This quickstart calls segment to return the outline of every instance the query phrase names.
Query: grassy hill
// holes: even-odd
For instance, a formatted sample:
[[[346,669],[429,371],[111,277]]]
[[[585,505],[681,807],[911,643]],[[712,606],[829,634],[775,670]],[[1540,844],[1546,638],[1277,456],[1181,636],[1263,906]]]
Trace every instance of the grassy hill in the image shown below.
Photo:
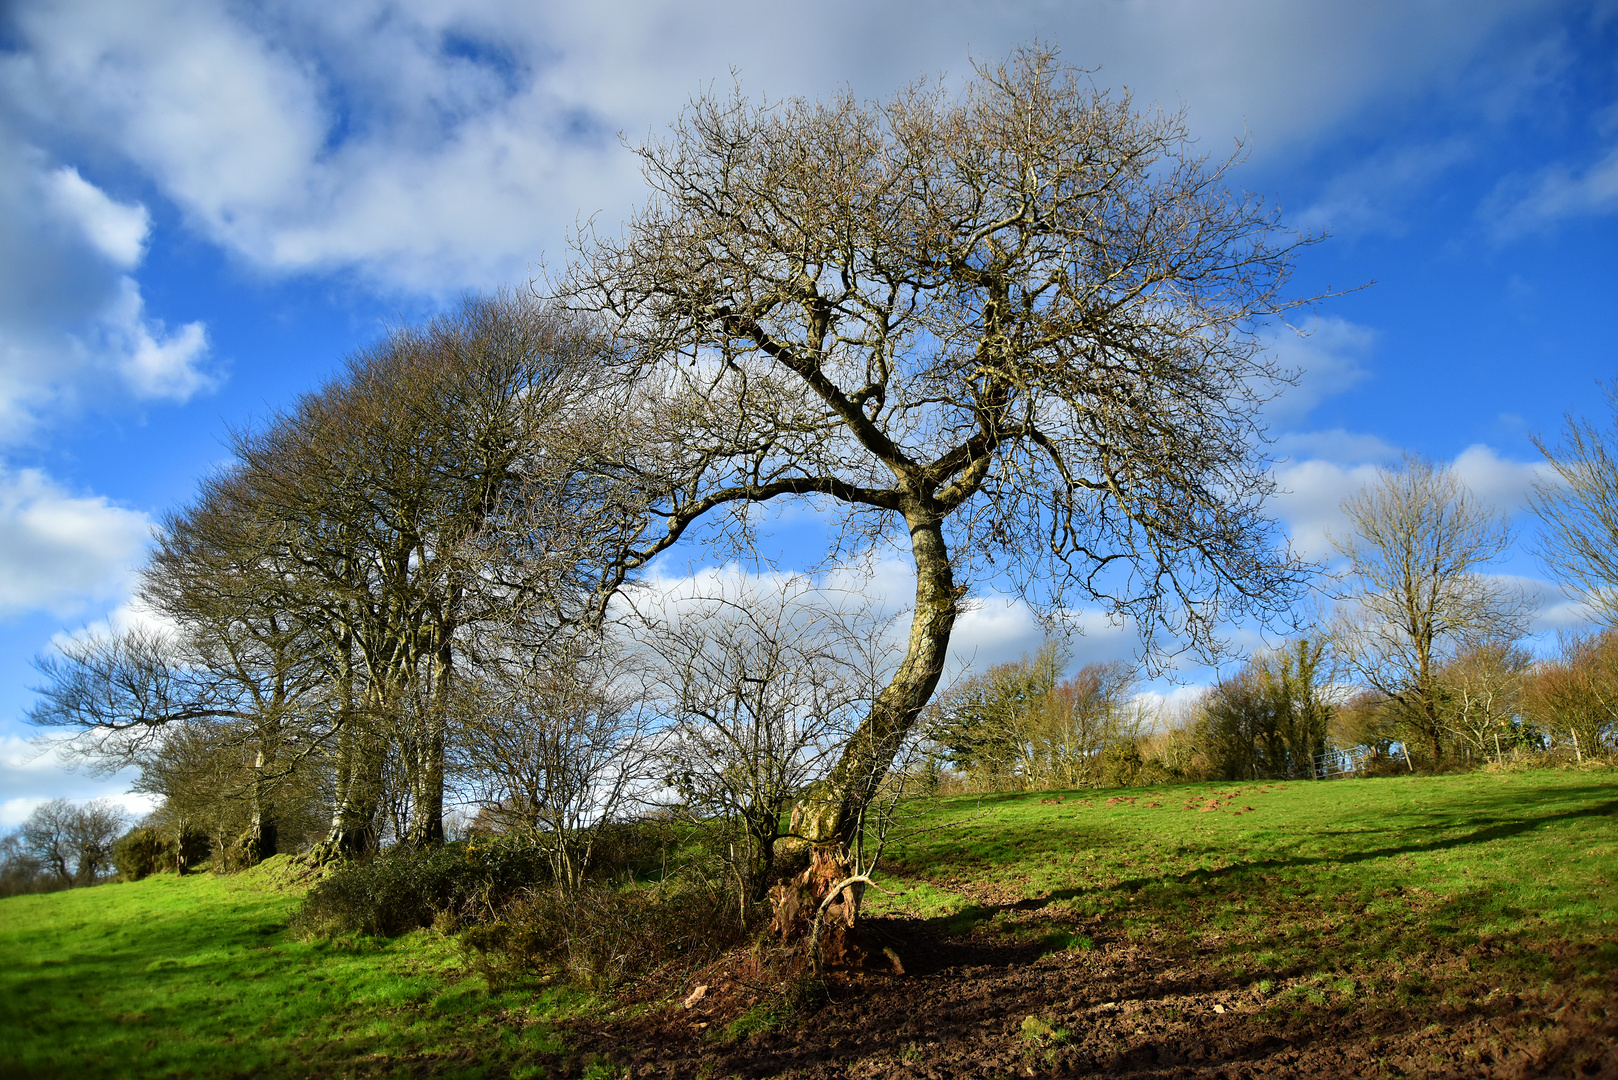
[[[481,979],[468,976],[454,940],[426,931],[391,940],[359,937],[311,944],[290,938],[285,924],[303,889],[286,883],[284,859],[235,876],[158,876],[135,883],[0,900],[0,1077],[317,1076],[455,1075],[468,1077],[546,1075],[536,1064],[563,1049],[549,1022],[590,1004],[589,998],[563,988],[532,987],[490,996]]]
[[[1275,784],[1209,785],[942,799],[899,823],[867,924],[905,959],[908,975],[838,975],[818,1009],[788,1013],[726,967],[696,975],[714,985],[696,1009],[665,1008],[643,988],[628,1010],[540,982],[491,994],[449,939],[428,930],[390,940],[293,941],[284,928],[298,895],[274,865],[229,879],[198,875],[0,901],[0,1074],[11,1076],[605,1075],[915,1075],[1186,1075],[1238,1065],[1247,1074],[1525,1075],[1608,1066],[1618,988],[1618,777],[1594,770]]]

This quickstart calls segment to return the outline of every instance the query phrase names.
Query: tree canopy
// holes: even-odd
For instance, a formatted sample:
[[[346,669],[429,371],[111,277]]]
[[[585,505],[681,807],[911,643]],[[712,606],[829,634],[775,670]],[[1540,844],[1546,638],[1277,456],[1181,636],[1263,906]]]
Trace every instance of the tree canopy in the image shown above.
[[[1281,228],[1274,211],[1225,183],[1237,156],[1214,162],[1195,151],[1181,118],[1107,96],[1046,49],[1028,48],[978,72],[959,95],[921,83],[878,105],[852,97],[755,105],[738,95],[695,99],[665,138],[639,148],[653,196],[616,236],[586,233],[576,262],[547,285],[552,296],[608,331],[625,426],[594,463],[604,475],[627,479],[661,474],[652,530],[623,557],[626,568],[642,567],[701,521],[745,545],[753,505],[796,496],[838,515],[843,545],[906,536],[918,576],[907,654],[804,822],[811,839],[834,840],[872,790],[937,683],[960,602],[974,579],[999,574],[1047,613],[1093,602],[1152,637],[1214,652],[1225,619],[1281,611],[1301,573],[1261,509],[1269,489],[1258,406],[1285,377],[1265,350],[1262,327],[1290,304],[1282,290],[1301,236]]]

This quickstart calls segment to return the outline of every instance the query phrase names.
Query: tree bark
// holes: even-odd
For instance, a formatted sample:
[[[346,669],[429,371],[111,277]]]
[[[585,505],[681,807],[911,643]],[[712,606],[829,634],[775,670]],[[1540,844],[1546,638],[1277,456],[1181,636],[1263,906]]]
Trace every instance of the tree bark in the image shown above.
[[[450,697],[451,681],[454,676],[452,645],[447,633],[432,660],[432,684],[429,695],[427,715],[423,717],[421,737],[417,743],[417,758],[412,774],[413,785],[411,811],[405,842],[413,847],[422,848],[443,844],[445,838],[443,823],[445,729]]]
[[[343,721],[345,728],[340,740],[336,799],[327,837],[317,850],[319,858],[358,856],[369,852],[376,844],[376,819],[381,793],[383,759],[379,736],[357,717],[352,715]]]
[[[820,912],[819,958],[828,966],[861,966],[871,957],[871,950],[860,943],[854,931],[865,888],[863,884],[848,885],[827,907],[828,892],[839,882],[855,875],[851,859],[867,808],[941,677],[961,594],[954,581],[953,570],[938,514],[907,512],[917,579],[915,604],[906,655],[889,684],[879,693],[867,716],[854,733],[829,778],[811,787],[793,810],[791,832],[811,844],[811,865],[806,871],[769,891],[774,909],[772,926],[784,939],[814,945],[808,939]]]
[[[278,853],[278,823],[270,792],[270,782],[264,777],[269,764],[265,750],[261,747],[255,756],[251,823],[241,845],[248,865],[254,865]]]
[[[941,677],[960,597],[938,514],[907,513],[917,578],[915,604],[906,655],[890,682],[874,700],[870,712],[852,736],[828,779],[812,787],[793,810],[792,832],[818,847],[852,847],[865,810]]]

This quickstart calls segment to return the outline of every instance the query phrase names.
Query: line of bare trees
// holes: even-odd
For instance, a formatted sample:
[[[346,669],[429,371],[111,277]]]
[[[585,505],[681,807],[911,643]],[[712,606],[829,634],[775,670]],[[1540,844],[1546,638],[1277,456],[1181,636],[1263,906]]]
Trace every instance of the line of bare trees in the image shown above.
[[[96,800],[81,804],[58,798],[41,804],[14,830],[0,838],[0,897],[93,885],[112,873],[114,846],[128,824],[129,816],[110,800]]]
[[[962,602],[976,581],[993,576],[1057,619],[1087,603],[1135,626],[1147,640],[1217,654],[1228,619],[1282,617],[1306,576],[1262,508],[1271,486],[1258,407],[1295,374],[1276,367],[1261,331],[1295,303],[1284,286],[1303,237],[1227,180],[1242,154],[1211,160],[1194,149],[1182,117],[1107,96],[1048,49],[1032,46],[979,69],[961,92],[920,83],[879,104],[850,97],[757,105],[737,95],[697,98],[663,138],[639,149],[652,196],[617,235],[585,233],[570,264],[522,299],[479,300],[355,355],[335,380],[232,440],[234,464],[204,481],[197,501],[166,519],[140,594],[160,628],[75,643],[46,666],[37,722],[69,729],[99,762],[142,766],[149,787],[178,802],[199,775],[249,808],[238,845],[249,859],[286,847],[287,800],[304,791],[327,812],[318,850],[349,855],[376,848],[385,820],[402,844],[436,844],[456,767],[486,780],[501,762],[636,742],[646,726],[640,698],[621,697],[634,658],[659,658],[657,720],[687,762],[663,776],[689,806],[731,807],[750,839],[741,876],[756,893],[772,822],[790,799],[793,831],[813,848],[823,882],[844,881],[865,815],[937,687]],[[824,650],[767,603],[740,620],[776,624],[801,664],[755,651],[739,666],[679,620],[646,630],[643,645],[616,653],[603,628],[614,598],[675,544],[704,542],[717,557],[751,553],[762,507],[789,499],[811,507],[831,525],[831,555],[888,543],[909,552],[917,580],[909,633],[880,664]],[[566,777],[532,772],[488,799],[526,827],[573,836],[606,813]],[[766,718],[797,756],[788,770],[716,770],[710,763],[741,722]],[[194,730],[198,768],[169,769],[163,756]],[[594,775],[633,790],[636,770],[619,757]],[[796,677],[762,692],[759,668]]]
[[[1542,445],[1551,467],[1532,500],[1545,526],[1544,554],[1602,629],[1561,634],[1554,654],[1536,659],[1524,642],[1531,628],[1532,599],[1515,580],[1492,572],[1490,565],[1510,550],[1515,536],[1504,515],[1481,502],[1451,469],[1411,456],[1342,503],[1349,530],[1336,539],[1341,568],[1321,580],[1335,614],[1310,635],[1258,652],[1174,717],[1125,708],[1129,672],[1124,667],[1093,665],[1065,683],[1057,645],[969,680],[937,701],[937,740],[959,777],[980,787],[1066,787],[1147,779],[1313,778],[1328,768],[1330,751],[1351,751],[1358,766],[1438,769],[1554,752],[1578,762],[1618,751],[1618,647],[1612,545],[1618,542],[1618,469],[1613,466],[1615,437],[1572,418],[1562,447]],[[1075,707],[1075,700],[1095,702],[1099,709]]]
[[[72,643],[40,664],[47,681],[33,721],[78,732],[77,749],[105,768],[139,767],[141,787],[190,812],[173,821],[246,807],[242,833],[230,838],[250,861],[276,853],[288,803],[322,801],[330,811],[321,844],[329,853],[358,854],[375,848],[386,816],[401,842],[420,846],[441,842],[449,729],[471,701],[510,703],[535,692],[532,657],[597,625],[606,594],[595,577],[610,562],[594,553],[616,531],[638,528],[641,499],[624,506],[571,470],[571,448],[593,437],[586,373],[599,361],[600,340],[535,302],[508,296],[474,301],[422,326],[399,329],[349,359],[343,373],[258,428],[233,435],[234,463],[204,481],[196,501],[165,519],[138,594],[154,625]]]

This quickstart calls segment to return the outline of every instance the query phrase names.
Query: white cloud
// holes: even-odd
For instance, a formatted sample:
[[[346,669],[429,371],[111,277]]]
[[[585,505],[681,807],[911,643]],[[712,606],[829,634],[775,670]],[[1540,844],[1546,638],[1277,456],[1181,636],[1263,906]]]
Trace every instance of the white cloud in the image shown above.
[[[1307,559],[1329,558],[1334,551],[1331,536],[1343,537],[1349,533],[1349,526],[1340,508],[1343,500],[1380,475],[1382,470],[1371,464],[1346,466],[1327,461],[1312,460],[1280,465],[1273,472],[1281,490],[1274,498],[1273,509],[1287,527],[1294,549]]]
[[[70,642],[110,637],[115,634],[136,630],[163,635],[176,633],[179,625],[167,617],[151,611],[136,597],[118,605],[103,618],[82,626],[73,631],[61,630],[51,637],[51,646],[59,650]]]
[[[172,333],[148,314],[134,271],[142,260],[151,224],[144,205],[117,201],[70,166],[53,167],[44,154],[20,140],[0,106],[0,445],[29,439],[43,419],[86,403],[106,404],[122,399],[183,401],[216,385],[208,369],[207,331],[201,323],[188,323]]]
[[[1046,637],[1044,629],[1029,607],[1020,600],[989,591],[970,600],[957,618],[950,641],[944,676],[945,684],[1035,652]],[[909,628],[909,614],[915,591],[915,572],[905,559],[889,555],[852,560],[814,579],[832,600],[864,600],[885,626],[883,638],[895,662],[904,654]],[[771,570],[755,571],[734,565],[704,567],[689,574],[650,573],[638,589],[636,603],[654,609],[693,597],[735,597],[745,590],[782,590],[806,580],[791,571]],[[1133,659],[1140,643],[1132,626],[1116,624],[1099,610],[1076,612],[1067,625],[1072,666],[1116,659]]]
[[[33,610],[47,610],[63,616],[79,610],[89,601],[128,595],[133,567],[148,540],[152,523],[144,514],[112,505],[105,497],[70,495],[37,470],[0,471],[0,617]]]
[[[1152,730],[1162,730],[1184,722],[1190,718],[1191,711],[1213,684],[1187,684],[1172,687],[1166,690],[1150,689],[1135,694],[1131,700],[1136,706],[1142,708],[1150,719]]]
[[[921,73],[968,71],[968,55],[990,60],[1035,37],[1064,44],[1072,63],[1107,66],[1095,76],[1103,85],[1133,88],[1140,104],[1191,102],[1191,123],[1214,153],[1248,129],[1259,154],[1279,154],[1366,107],[1450,85],[1490,43],[1540,9],[1534,0],[1477,0],[1464,8],[1419,4],[1391,14],[1375,6],[1261,0],[1215,5],[1190,0],[1144,5],[1088,0],[1055,8],[1039,0],[985,6],[971,2],[865,4],[832,0],[807,20],[800,9],[722,1],[699,6],[626,0],[582,5],[513,5],[486,0],[285,4],[270,13],[191,0],[81,0],[73,4],[18,3],[13,12],[21,48],[3,64],[4,85],[35,122],[72,131],[136,164],[210,238],[259,265],[279,270],[357,266],[389,285],[449,290],[512,279],[548,248],[554,257],[575,217],[602,210],[608,226],[621,218],[639,189],[632,157],[616,146],[620,129],[634,142],[666,125],[687,97],[738,67],[750,94],[821,96],[842,82],[863,96],[881,97]]]
[[[1450,138],[1439,142],[1383,147],[1330,179],[1317,202],[1298,213],[1291,223],[1302,229],[1349,236],[1374,232],[1403,234],[1411,205],[1437,176],[1468,157],[1472,150],[1461,138]]]
[[[1456,456],[1452,464],[1456,474],[1474,495],[1503,513],[1514,514],[1525,507],[1528,493],[1540,476],[1554,477],[1554,472],[1544,463],[1515,462],[1500,458],[1489,446],[1475,443]]]
[[[1297,383],[1291,386],[1281,386],[1279,396],[1265,405],[1264,418],[1273,431],[1285,432],[1300,426],[1321,402],[1358,384],[1368,376],[1364,361],[1375,342],[1375,333],[1369,329],[1336,317],[1323,317],[1297,329],[1282,326],[1271,333],[1268,351],[1283,371],[1297,374]]]
[[[117,368],[137,397],[144,400],[164,399],[182,403],[199,393],[211,390],[218,384],[216,378],[204,369],[209,350],[206,328],[201,322],[189,322],[170,335],[161,321],[148,319],[144,315],[144,301],[134,280],[125,276],[119,300],[103,315],[100,326],[102,340],[108,345],[102,354],[115,358]]]
[[[82,178],[77,169],[65,166],[48,173],[47,189],[50,206],[64,217],[77,222],[92,245],[114,264],[125,269],[133,268],[141,261],[150,224],[149,214],[144,206],[119,203]]]
[[[1375,457],[1357,459],[1347,456],[1331,460],[1310,459],[1280,464],[1272,471],[1280,490],[1274,499],[1273,510],[1287,527],[1295,548],[1308,559],[1330,558],[1334,550],[1328,536],[1346,537],[1350,528],[1340,508],[1342,501],[1383,474],[1391,448],[1377,440],[1362,447],[1379,450]],[[1525,507],[1526,495],[1545,466],[1502,459],[1490,447],[1479,444],[1467,448],[1450,463],[1458,477],[1479,500],[1509,516]]]
[[[159,802],[154,796],[129,793],[131,777],[127,775],[97,776],[73,770],[75,763],[63,753],[60,743],[23,738],[11,735],[0,735],[0,790],[7,794],[0,802],[0,829],[9,829],[21,824],[36,807],[54,798],[67,798],[79,803],[104,797],[118,804],[135,818],[148,813]]]
[[[1290,433],[1280,436],[1271,448],[1275,456],[1293,460],[1318,459],[1344,465],[1390,461],[1399,457],[1402,451],[1377,436],[1346,431],[1343,427],[1324,431]]]

